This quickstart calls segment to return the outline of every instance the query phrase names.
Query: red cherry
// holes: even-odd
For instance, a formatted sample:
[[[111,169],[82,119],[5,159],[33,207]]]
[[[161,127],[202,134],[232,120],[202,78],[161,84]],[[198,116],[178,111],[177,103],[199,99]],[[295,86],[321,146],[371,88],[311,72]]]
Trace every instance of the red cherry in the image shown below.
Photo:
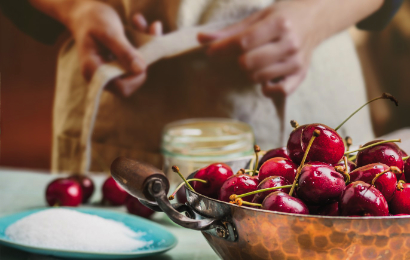
[[[149,218],[154,212],[154,211],[145,206],[136,198],[130,195],[128,195],[126,199],[126,200],[125,204],[128,212],[132,214],[146,218]]]
[[[330,216],[339,216],[339,213],[338,202],[336,201],[329,204],[319,207],[317,211],[317,215]]]
[[[313,161],[318,161],[328,163],[335,165],[341,160],[345,152],[345,148],[343,140],[337,132],[333,129],[325,125],[321,124],[310,124],[303,130],[301,138],[301,145],[304,153],[315,130],[319,130],[320,134],[315,140],[311,147],[306,159],[306,162]]]
[[[400,214],[410,214],[410,184],[408,183],[399,183],[398,188],[395,193],[393,197],[389,203],[389,208],[391,213],[395,215]]]
[[[186,191],[185,184],[184,186],[180,186],[182,187],[177,191],[176,196],[175,196],[179,204],[180,203],[185,204],[187,201],[186,195]]]
[[[292,184],[295,178],[298,166],[290,160],[285,158],[279,157],[278,157],[267,160],[261,167],[258,175],[260,180],[263,180],[268,177],[273,176],[281,176],[288,180]]]
[[[344,176],[340,173],[335,170],[334,167],[326,165],[307,165],[302,168],[300,175],[298,183],[297,191],[298,197],[308,204],[313,205],[323,205],[327,204],[332,201],[339,199],[342,193],[345,188],[345,183]]]
[[[87,203],[94,191],[94,184],[92,180],[92,179],[87,176],[76,174],[68,177],[68,179],[74,180],[75,181],[79,183],[81,187],[83,196],[82,201],[82,203]]]
[[[266,178],[261,182],[260,182],[257,188],[259,190],[269,188],[278,187],[287,185],[291,185],[292,184],[283,177],[279,176],[271,176]],[[282,188],[275,190],[262,192],[255,195],[252,201],[252,203],[258,203],[258,204],[262,203],[265,198],[271,193],[277,191],[281,191],[286,193],[290,193],[290,188]]]
[[[401,176],[405,176],[404,179],[405,182],[408,178],[410,181],[410,159],[408,159],[404,161],[404,174]]]
[[[219,196],[219,200],[227,202],[230,202],[230,196],[234,194],[238,195],[257,190],[258,182],[257,178],[244,174],[238,174],[228,178],[223,184],[220,190]],[[252,196],[247,196],[242,199],[245,201],[251,202],[254,196],[255,195],[250,195]]]
[[[309,211],[307,207],[300,199],[293,197],[292,198],[289,194],[279,191],[277,191],[270,194],[266,197],[262,203],[262,207],[261,208],[266,210],[282,212],[298,214],[309,214]]]
[[[374,163],[381,163],[385,164],[389,166],[394,166],[398,167],[402,172],[404,164],[402,158],[402,153],[399,147],[394,143],[385,143],[375,146],[374,146],[358,152],[356,162],[358,167],[359,167]],[[383,140],[376,140],[365,144],[364,146],[366,146]],[[399,177],[401,176],[396,176]]]
[[[403,157],[407,157],[408,155],[403,149],[399,148],[401,153],[402,158]]]
[[[376,175],[390,169],[390,167],[384,164],[375,163],[371,164],[357,168],[357,169],[350,173],[350,179],[353,183],[353,181],[362,181],[371,184]],[[382,175],[375,181],[374,186],[382,193],[388,203],[391,200],[396,190],[397,180],[396,175],[390,171],[388,171]]]
[[[339,201],[339,214],[342,216],[389,216],[389,210],[387,202],[381,192],[371,185],[361,181],[357,181],[349,184],[346,188],[342,195],[341,199]]]
[[[46,200],[49,206],[69,206],[74,207],[80,205],[82,200],[82,193],[81,186],[75,181],[63,178],[59,178],[49,183],[46,189]]]
[[[278,148],[267,151],[264,156],[260,159],[258,169],[268,160],[273,158],[280,157],[285,158],[291,160],[288,154],[286,146],[281,148]]]
[[[116,206],[124,204],[128,195],[128,194],[112,177],[108,177],[104,183],[102,187],[103,199],[104,202],[108,202],[112,205],[116,205]]]
[[[192,188],[197,192],[208,197],[217,199],[219,195],[219,192],[223,184],[229,177],[233,176],[233,172],[231,168],[227,165],[223,163],[215,163],[201,169],[195,174],[194,178],[201,179],[207,181],[207,183],[203,183],[198,181],[193,181]]]
[[[301,125],[303,126],[299,126],[292,131],[288,140],[287,147],[287,151],[289,156],[293,162],[299,165],[301,162],[303,158],[304,154],[304,152],[302,148],[301,139],[302,134],[303,130],[309,125]]]

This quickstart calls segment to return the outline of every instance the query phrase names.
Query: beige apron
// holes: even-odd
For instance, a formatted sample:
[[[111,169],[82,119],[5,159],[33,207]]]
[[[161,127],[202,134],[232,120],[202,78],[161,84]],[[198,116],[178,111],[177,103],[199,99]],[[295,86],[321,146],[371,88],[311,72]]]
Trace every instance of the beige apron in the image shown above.
[[[280,121],[271,100],[262,95],[260,87],[247,84],[237,77],[238,73],[235,68],[219,67],[209,63],[203,52],[199,51],[186,52],[198,48],[195,38],[198,31],[214,30],[244,18],[253,12],[269,5],[273,1],[211,0],[149,0],[125,1],[106,1],[114,6],[123,19],[126,26],[131,15],[137,11],[141,12],[150,20],[162,20],[165,30],[172,33],[161,38],[148,39],[139,37],[136,33],[130,32],[131,41],[140,48],[144,58],[151,64],[146,84],[132,97],[125,99],[103,90],[106,83],[112,78],[122,74],[123,70],[114,63],[105,65],[100,67],[89,84],[81,76],[74,42],[70,39],[61,50],[58,63],[56,93],[54,105],[52,168],[54,172],[69,171],[85,172],[90,171],[108,171],[110,163],[119,155],[142,160],[161,167],[160,145],[162,128],[165,124],[180,119],[204,117],[232,117],[248,123],[253,127],[258,143],[264,150],[285,144],[280,138]],[[359,65],[352,42],[347,33],[342,33],[328,40],[319,47],[314,54],[308,77],[295,93],[286,100],[285,121],[295,119],[302,123],[321,122],[333,127],[337,125],[355,108],[366,100],[364,85]],[[342,136],[349,134],[356,141],[366,141],[373,137],[368,110],[365,109],[339,131]],[[286,124],[285,133],[289,133],[292,129]]]

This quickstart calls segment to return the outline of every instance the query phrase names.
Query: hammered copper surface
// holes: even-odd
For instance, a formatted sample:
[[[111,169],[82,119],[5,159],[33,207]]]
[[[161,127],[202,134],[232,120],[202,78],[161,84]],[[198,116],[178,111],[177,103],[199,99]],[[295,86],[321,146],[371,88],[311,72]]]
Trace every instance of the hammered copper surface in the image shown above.
[[[202,232],[213,250],[223,259],[273,259],[277,260],[284,259],[393,259],[410,259],[410,218],[405,216],[377,218],[376,217],[360,218],[325,217],[285,214],[251,209],[225,203],[203,197],[204,200],[230,207],[230,216],[225,216],[235,224],[239,239],[234,243]]]

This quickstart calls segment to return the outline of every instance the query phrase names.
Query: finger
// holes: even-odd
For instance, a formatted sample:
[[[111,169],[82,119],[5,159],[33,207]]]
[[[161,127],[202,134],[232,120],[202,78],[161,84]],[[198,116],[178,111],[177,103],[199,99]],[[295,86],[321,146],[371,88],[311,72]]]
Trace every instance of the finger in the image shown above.
[[[298,50],[298,46],[293,42],[286,40],[282,40],[275,42],[266,44],[250,51],[240,56],[239,63],[242,68],[247,71],[253,72],[261,69],[292,55]]]
[[[136,74],[142,73],[146,69],[146,65],[144,61],[135,48],[131,44],[126,37],[124,31],[117,31],[107,32],[107,31],[103,34],[98,36],[100,41],[113,53],[119,62],[126,70]]]
[[[297,71],[302,69],[303,65],[301,60],[298,56],[294,56],[290,58],[289,58],[282,62],[278,62],[271,65],[256,72],[251,75],[252,80],[259,83],[267,82],[273,79],[281,78],[296,72]]]
[[[144,16],[140,13],[137,13],[133,15],[131,21],[132,19],[132,24],[137,31],[142,32],[146,32],[148,27],[148,24]]]
[[[148,34],[155,36],[161,36],[163,33],[163,27],[161,22],[160,21],[156,21],[154,22],[150,25],[148,30]]]
[[[288,76],[277,82],[271,81],[265,82],[262,86],[262,90],[264,95],[268,97],[271,97],[278,94],[283,94],[288,95],[292,94],[303,81],[306,76],[306,70],[303,70],[296,73]]]
[[[113,80],[112,84],[115,88],[116,92],[125,97],[129,97],[130,96],[138,89],[142,86],[146,79],[146,73],[140,73],[142,74],[134,75],[128,75],[117,78]]]
[[[274,17],[268,17],[259,21],[250,26],[243,31],[230,37],[219,40],[212,43],[208,49],[208,55],[213,56],[217,56],[224,57],[238,55],[245,52],[263,45],[267,43],[278,39],[282,35],[286,33],[289,29],[289,24],[285,19]]]
[[[86,39],[84,42],[84,45],[78,47],[79,58],[80,66],[81,73],[86,80],[86,81],[90,81],[95,72],[98,68],[98,67],[104,63],[103,57],[100,56],[98,52],[94,42],[90,39]]]
[[[256,12],[239,22],[229,26],[221,30],[212,32],[202,32],[198,34],[198,41],[203,44],[211,42],[220,39],[224,38],[229,37],[242,31],[259,19],[261,19],[265,14],[265,12]]]

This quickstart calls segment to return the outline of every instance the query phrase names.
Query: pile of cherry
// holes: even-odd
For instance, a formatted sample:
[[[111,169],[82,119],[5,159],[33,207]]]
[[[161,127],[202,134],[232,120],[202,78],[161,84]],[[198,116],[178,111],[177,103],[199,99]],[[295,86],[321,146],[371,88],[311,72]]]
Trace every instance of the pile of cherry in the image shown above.
[[[94,182],[87,176],[78,174],[74,174],[66,178],[59,178],[54,180],[47,186],[45,195],[48,205],[53,206],[65,206],[74,207],[88,203],[94,191],[95,187]],[[118,206],[125,205],[129,213],[147,218],[148,218],[155,212],[140,203],[138,199],[128,194],[112,177],[108,177],[105,181],[102,187],[102,192],[103,196],[100,205],[105,205]]]
[[[338,127],[334,129],[322,124],[311,124],[299,126],[295,121],[290,122],[294,128],[291,133],[286,147],[269,150],[258,163],[259,146],[255,146],[255,163],[253,168],[246,170],[242,169],[235,175],[228,165],[221,163],[215,163],[197,171],[193,179],[185,180],[175,165],[173,169],[184,181],[171,196],[172,200],[176,194],[178,201],[186,200],[183,193],[178,188],[188,188],[208,197],[238,205],[259,208],[266,210],[299,214],[309,214],[333,216],[376,216],[405,215],[410,214],[410,184],[406,183],[406,179],[410,181],[410,160],[407,154],[396,145],[401,140],[378,140],[370,142],[353,151],[347,151],[352,143],[351,138],[342,139],[337,131],[345,122],[367,104],[379,99],[389,99],[397,104],[397,100],[389,94],[385,94],[368,102],[356,111]]]

